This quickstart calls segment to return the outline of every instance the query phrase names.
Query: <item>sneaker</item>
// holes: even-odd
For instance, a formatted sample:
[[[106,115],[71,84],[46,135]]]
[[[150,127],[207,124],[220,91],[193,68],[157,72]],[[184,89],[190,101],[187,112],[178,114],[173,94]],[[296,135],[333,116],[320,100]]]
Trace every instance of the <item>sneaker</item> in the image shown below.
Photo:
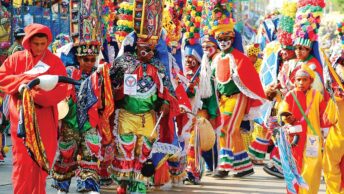
[[[213,176],[213,177],[218,178],[224,178],[228,176],[229,171],[223,171],[217,170],[219,171],[216,171],[214,175]]]
[[[269,167],[268,165],[265,165],[263,168],[264,171],[268,174],[276,177],[282,179],[284,179],[284,175],[281,173],[280,173],[278,169],[274,166]]]
[[[241,172],[238,173],[233,175],[233,177],[237,178],[241,178],[252,175],[254,174],[254,170],[252,169],[249,170]]]

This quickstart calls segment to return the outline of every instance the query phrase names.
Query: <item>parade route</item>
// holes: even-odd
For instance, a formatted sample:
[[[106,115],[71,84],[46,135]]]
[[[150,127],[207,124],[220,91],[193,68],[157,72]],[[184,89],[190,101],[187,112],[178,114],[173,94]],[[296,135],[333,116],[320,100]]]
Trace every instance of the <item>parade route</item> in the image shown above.
[[[254,166],[255,174],[246,178],[240,179],[234,178],[230,176],[225,179],[218,179],[207,176],[204,176],[200,185],[185,185],[175,186],[158,190],[151,188],[148,193],[160,194],[175,193],[184,193],[182,194],[192,193],[225,194],[283,194],[286,192],[284,188],[285,184],[283,180],[268,175],[263,171],[262,166]],[[4,164],[0,164],[0,194],[12,194],[13,192],[11,181],[11,174],[12,166],[11,162],[12,156],[9,152]],[[57,191],[51,187],[52,180],[53,179],[49,178],[46,185],[47,194],[53,194]],[[100,193],[105,194],[116,193],[115,187],[107,189],[102,189]],[[70,194],[77,194],[76,189],[76,182],[73,178],[72,183],[70,190]],[[325,194],[325,185],[323,180],[320,189],[319,194]]]

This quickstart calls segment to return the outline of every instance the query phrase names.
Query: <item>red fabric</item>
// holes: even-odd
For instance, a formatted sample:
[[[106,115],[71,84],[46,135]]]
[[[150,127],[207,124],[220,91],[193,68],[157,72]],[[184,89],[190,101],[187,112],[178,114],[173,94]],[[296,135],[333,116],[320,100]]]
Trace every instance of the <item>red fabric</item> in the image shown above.
[[[43,74],[58,75],[66,76],[66,71],[60,59],[47,50],[44,57],[41,56],[33,57],[29,50],[19,51],[9,57],[0,68],[0,90],[2,90],[6,93],[11,94],[11,100],[9,106],[11,126],[11,135],[13,146],[13,163],[12,180],[15,194],[38,194],[45,193],[45,185],[47,174],[37,166],[28,154],[25,146],[23,140],[17,137],[18,113],[19,104],[18,91],[20,84],[28,82],[39,75],[23,75],[25,71],[29,70],[40,60],[50,66],[49,70]],[[51,167],[57,148],[57,126],[58,128],[57,103],[66,98],[67,88],[67,84],[58,84],[55,89],[48,92],[36,88],[32,89],[32,93],[35,103],[40,106],[36,106],[36,113],[41,136],[44,144],[49,162]],[[35,25],[38,29],[34,28],[34,32],[46,32],[46,28],[41,28],[42,25]],[[32,32],[27,31],[27,37],[32,36]],[[26,63],[26,57],[25,52],[28,52],[28,63]]]
[[[254,66],[248,57],[246,56],[238,50],[237,49],[233,49],[232,54],[235,60],[237,67],[238,74],[243,85],[251,92],[263,99],[267,99],[264,91],[258,74],[256,71]],[[261,101],[257,99],[253,99],[249,98],[248,102],[247,111],[248,113],[250,108],[259,106],[263,103]]]
[[[304,152],[306,142],[307,134],[307,124],[302,115],[291,93],[288,93],[285,98],[286,103],[289,105],[289,111],[293,114],[297,121],[301,121],[302,118],[302,122],[300,123],[302,127],[302,132],[290,135],[290,141],[292,141],[294,135],[299,135],[299,141],[297,145],[293,147],[292,148],[292,153],[294,157],[299,168],[303,167],[302,166],[303,150]],[[307,108],[309,105],[306,101],[306,96],[304,92],[293,90],[293,91],[297,98],[304,112],[306,112]],[[319,120],[321,120],[323,114],[326,107],[326,104],[324,100],[319,105],[320,116]],[[313,92],[313,90],[311,90],[307,92]]]
[[[24,30],[26,35],[24,36],[22,44],[24,48],[25,49],[30,50],[30,40],[32,37],[34,35],[38,33],[43,33],[47,35],[48,37],[48,42],[51,43],[52,41],[52,34],[49,28],[48,27],[41,24],[33,23],[35,24],[31,24],[27,26],[26,26]]]
[[[342,159],[340,163],[340,168],[342,177],[341,180],[341,186],[343,190],[344,188],[344,157],[342,157]]]

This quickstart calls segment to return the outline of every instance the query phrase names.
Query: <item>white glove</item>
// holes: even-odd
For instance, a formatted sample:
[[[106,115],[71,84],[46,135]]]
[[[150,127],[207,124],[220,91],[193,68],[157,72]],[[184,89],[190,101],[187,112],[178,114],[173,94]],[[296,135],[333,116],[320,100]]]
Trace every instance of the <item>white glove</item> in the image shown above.
[[[99,73],[103,70],[104,66],[104,64],[98,64],[97,69],[98,74]]]
[[[40,85],[39,83],[38,87],[45,91],[50,91],[55,88],[58,82],[58,75],[42,75],[38,77],[40,81]]]
[[[18,92],[21,93],[22,93],[23,89],[27,87],[27,84],[21,84],[18,89]]]

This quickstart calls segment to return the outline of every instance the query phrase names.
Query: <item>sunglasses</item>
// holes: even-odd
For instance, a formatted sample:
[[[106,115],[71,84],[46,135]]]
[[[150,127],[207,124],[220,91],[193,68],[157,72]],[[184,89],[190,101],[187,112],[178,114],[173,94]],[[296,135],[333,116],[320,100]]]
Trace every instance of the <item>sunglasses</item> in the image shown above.
[[[83,61],[87,63],[88,62],[95,62],[96,60],[96,58],[83,58]]]
[[[227,41],[231,40],[232,38],[228,36],[226,37],[218,37],[217,40],[218,42]]]

